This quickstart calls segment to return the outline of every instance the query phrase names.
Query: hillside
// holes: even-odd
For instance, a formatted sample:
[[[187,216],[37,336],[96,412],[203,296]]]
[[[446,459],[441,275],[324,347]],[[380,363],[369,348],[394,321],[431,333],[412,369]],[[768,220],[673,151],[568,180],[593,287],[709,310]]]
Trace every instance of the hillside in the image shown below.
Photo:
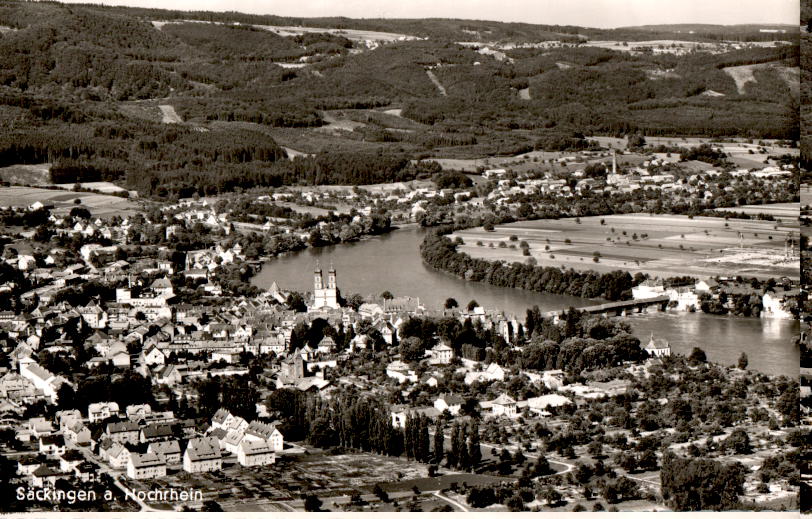
[[[372,165],[386,162],[389,174],[402,179],[419,174],[407,159],[431,156],[474,157],[523,153],[563,136],[629,134],[798,139],[798,45],[780,43],[788,34],[759,32],[767,26],[659,26],[610,30],[462,20],[353,20],[340,18],[300,19],[232,13],[202,13],[11,0],[0,5],[0,155],[0,165],[52,162],[51,174],[63,181],[117,181],[148,195],[205,194],[242,187],[301,182],[325,183],[383,181]],[[342,152],[342,160],[313,157],[288,160],[282,146],[305,153]]]

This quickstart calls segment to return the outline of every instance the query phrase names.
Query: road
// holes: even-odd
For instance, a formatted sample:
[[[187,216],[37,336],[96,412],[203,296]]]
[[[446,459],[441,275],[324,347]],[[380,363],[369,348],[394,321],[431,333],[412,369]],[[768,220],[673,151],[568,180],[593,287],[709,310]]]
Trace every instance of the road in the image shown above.
[[[99,458],[93,454],[91,450],[86,446],[72,445],[82,452],[86,458],[99,466],[99,472],[108,474],[118,488],[130,499],[137,503],[140,507],[140,511],[145,512],[160,512],[161,510],[152,507],[142,500],[133,492],[128,488],[122,484],[118,478],[119,474],[114,471],[104,462]]]

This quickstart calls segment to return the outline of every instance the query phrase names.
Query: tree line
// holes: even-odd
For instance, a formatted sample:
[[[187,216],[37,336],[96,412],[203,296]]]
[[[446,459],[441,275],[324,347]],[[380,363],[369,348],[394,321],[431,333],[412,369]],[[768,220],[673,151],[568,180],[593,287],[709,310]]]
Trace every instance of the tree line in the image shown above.
[[[429,266],[471,281],[480,281],[497,286],[568,295],[591,299],[600,298],[615,301],[630,298],[633,280],[629,272],[617,271],[601,274],[593,271],[579,272],[572,269],[564,270],[554,267],[535,266],[516,262],[508,264],[473,258],[456,250],[456,245],[447,237],[441,233],[449,231],[442,229],[427,233],[420,247],[421,257]]]

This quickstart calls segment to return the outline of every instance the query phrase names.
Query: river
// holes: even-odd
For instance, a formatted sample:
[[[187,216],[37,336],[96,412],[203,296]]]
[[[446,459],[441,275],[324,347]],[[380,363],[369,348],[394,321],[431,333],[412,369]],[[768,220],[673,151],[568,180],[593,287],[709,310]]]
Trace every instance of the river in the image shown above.
[[[454,297],[462,307],[473,299],[486,308],[502,310],[523,320],[527,308],[537,304],[542,311],[593,305],[594,301],[577,297],[537,293],[523,290],[496,287],[481,283],[465,281],[423,265],[419,252],[424,230],[408,228],[359,242],[318,248],[310,248],[274,259],[266,263],[253,280],[254,285],[267,289],[275,280],[282,290],[311,291],[313,287],[313,270],[317,260],[326,269],[332,262],[337,272],[337,283],[343,294],[377,295],[387,290],[397,296],[415,296],[428,308],[439,309],[447,297]],[[727,365],[735,364],[742,351],[748,355],[750,368],[769,374],[782,374],[798,378],[800,353],[792,338],[799,333],[798,321],[711,316],[700,313],[689,314],[668,312],[632,316],[628,321],[641,341],[647,341],[651,333],[670,342],[673,352],[688,354],[695,345],[705,350],[710,360]]]

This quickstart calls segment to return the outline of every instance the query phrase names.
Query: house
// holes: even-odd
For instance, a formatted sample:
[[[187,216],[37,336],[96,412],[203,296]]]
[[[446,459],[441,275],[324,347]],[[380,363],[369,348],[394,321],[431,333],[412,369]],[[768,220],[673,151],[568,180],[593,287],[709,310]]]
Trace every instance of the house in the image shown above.
[[[43,417],[35,417],[30,419],[29,418],[28,429],[31,435],[37,438],[44,436],[51,435],[54,431],[53,425],[51,421]]]
[[[17,473],[24,476],[27,475],[31,475],[43,462],[44,458],[28,455],[19,457],[17,460]]]
[[[99,402],[88,405],[88,421],[91,422],[101,421],[119,414],[119,405],[115,402]]]
[[[139,439],[140,443],[149,443],[167,441],[174,439],[173,431],[171,426],[167,424],[151,424],[142,428],[139,435]]]
[[[564,370],[547,370],[542,373],[541,381],[548,389],[555,390],[559,388],[564,385],[565,375]]]
[[[153,376],[153,384],[165,384],[171,387],[179,384],[182,380],[182,376],[176,365],[168,365],[160,368]]]
[[[65,453],[66,447],[63,436],[57,434],[53,435],[39,437],[39,452],[45,454],[56,456],[59,456]]]
[[[284,438],[282,434],[274,424],[269,424],[255,420],[249,424],[249,426],[245,431],[244,440],[251,441],[258,441],[260,440],[269,442],[276,452],[281,452],[284,447]]]
[[[695,285],[695,290],[698,292],[710,292],[714,291],[719,287],[718,282],[712,279],[708,278],[708,279],[698,281]]]
[[[152,410],[150,404],[134,404],[126,407],[125,413],[129,420],[136,421],[143,419],[152,414]]]
[[[517,409],[517,402],[512,398],[506,394],[503,393],[493,401],[488,402],[490,405],[491,413],[495,416],[515,417],[518,414]],[[483,409],[487,407],[482,404]]]
[[[220,447],[217,439],[209,437],[191,439],[188,444],[183,457],[183,469],[188,472],[193,473],[214,471],[222,469],[222,460]]]
[[[84,461],[76,466],[73,470],[74,472],[74,476],[80,481],[86,483],[91,482],[95,482],[97,479],[98,469],[98,465],[87,461]]]
[[[72,450],[66,450],[64,454],[59,457],[60,469],[64,472],[72,472],[76,466],[77,466],[81,463],[87,461],[82,453],[77,450],[70,449]]]
[[[547,412],[545,411],[551,407],[553,408],[560,407],[565,405],[572,404],[572,400],[562,395],[554,394],[548,394],[528,399],[527,403],[529,410],[539,413]]]
[[[33,471],[31,475],[33,486],[38,488],[51,487],[55,485],[57,480],[66,478],[69,476],[56,468],[45,464],[43,464]]]
[[[158,365],[164,365],[166,361],[166,358],[162,351],[154,345],[152,345],[142,352],[142,363],[149,366]]]
[[[217,428],[226,430],[230,428],[237,418],[228,411],[226,409],[220,408],[215,413],[212,418],[212,428]]]
[[[663,281],[658,279],[646,279],[638,285],[632,288],[632,295],[633,299],[644,299],[661,296],[665,291],[665,289]]]
[[[73,421],[64,431],[63,433],[65,440],[77,445],[85,445],[90,444],[91,438],[91,431],[80,421]]]
[[[386,374],[388,376],[397,379],[401,384],[405,381],[413,382],[417,382],[418,378],[415,372],[409,369],[409,366],[402,361],[396,360],[387,365]]]
[[[229,430],[223,438],[218,438],[219,442],[220,448],[232,454],[236,454],[240,444],[243,440],[244,434],[243,432],[236,430]]]
[[[176,464],[181,462],[182,455],[179,443],[176,439],[168,441],[157,442],[149,444],[146,452],[156,454],[164,459],[167,464]]]
[[[126,443],[135,444],[139,443],[140,428],[138,424],[131,421],[124,421],[122,422],[108,423],[106,427],[106,436],[112,440],[124,444]]]
[[[240,464],[244,467],[269,465],[275,463],[275,449],[272,442],[263,440],[249,441],[251,440],[243,440],[239,445],[237,451],[237,457]]]
[[[441,343],[430,350],[431,358],[431,363],[436,364],[446,364],[450,363],[454,356],[453,349],[445,344]]]
[[[130,454],[128,449],[118,442],[113,442],[109,447],[100,449],[100,456],[108,462],[113,468],[118,469],[125,468],[129,460]]]
[[[132,479],[149,479],[166,476],[166,461],[156,454],[147,452],[143,454],[137,453],[131,453],[130,458],[127,464],[127,476]]]
[[[441,412],[448,410],[451,414],[455,416],[459,415],[461,407],[464,403],[464,399],[457,395],[440,394],[434,402],[434,407]]]

